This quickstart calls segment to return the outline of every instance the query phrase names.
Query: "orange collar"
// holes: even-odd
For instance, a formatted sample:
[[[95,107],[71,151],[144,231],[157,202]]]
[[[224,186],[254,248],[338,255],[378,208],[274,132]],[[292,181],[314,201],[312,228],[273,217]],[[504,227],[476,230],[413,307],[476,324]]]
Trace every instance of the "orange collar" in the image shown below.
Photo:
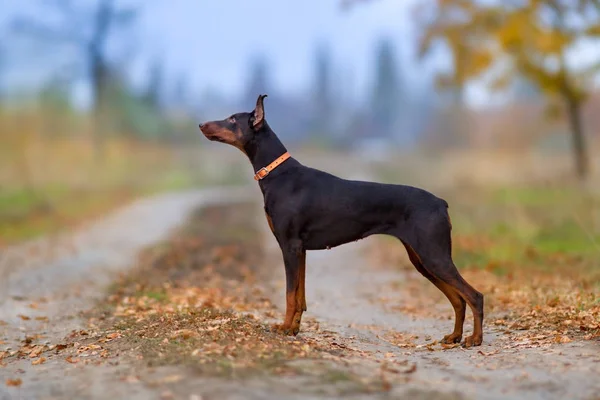
[[[262,168],[255,173],[254,178],[257,181],[261,180],[264,178],[271,172],[289,158],[292,156],[288,153],[290,152],[286,152],[278,158],[267,166]]]

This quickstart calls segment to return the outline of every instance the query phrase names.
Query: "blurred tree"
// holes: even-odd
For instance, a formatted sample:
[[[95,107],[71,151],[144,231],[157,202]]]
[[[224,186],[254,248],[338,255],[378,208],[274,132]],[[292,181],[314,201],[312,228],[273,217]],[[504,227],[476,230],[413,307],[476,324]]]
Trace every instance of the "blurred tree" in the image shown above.
[[[318,135],[331,135],[332,123],[334,117],[333,113],[332,74],[332,62],[329,48],[324,44],[319,44],[316,49],[314,59],[314,86],[312,90],[312,97],[313,121],[312,132]]]
[[[41,40],[75,45],[82,54],[85,61],[92,91],[94,123],[94,135],[95,151],[97,159],[102,158],[104,127],[108,118],[108,97],[107,93],[110,70],[106,47],[110,36],[119,28],[123,28],[130,25],[135,21],[137,14],[136,8],[130,7],[125,8],[116,6],[115,0],[98,0],[90,2],[67,0],[43,0],[39,7],[45,9],[59,18],[51,19],[45,12],[39,11],[35,14],[41,17],[21,17],[15,21],[14,28],[23,33],[27,33],[36,37]]]
[[[143,97],[147,104],[152,107],[156,109],[160,109],[163,98],[164,78],[163,67],[160,59],[155,59],[152,63],[149,70],[149,74],[145,93]]]
[[[39,94],[39,102],[42,109],[43,122],[40,131],[44,137],[52,135],[63,135],[68,132],[74,115],[70,97],[68,82],[65,75],[57,74],[43,87]]]
[[[188,90],[188,86],[189,86],[187,77],[184,75],[179,75],[176,79],[173,85],[172,93],[172,97],[171,101],[178,107],[186,107],[189,99]]]
[[[491,85],[492,89],[504,89],[517,77],[524,77],[536,86],[548,99],[550,104],[560,100],[567,115],[572,137],[573,148],[577,176],[582,180],[589,174],[589,161],[582,121],[582,108],[600,68],[600,53],[596,53],[594,59],[584,65],[569,58],[578,46],[600,39],[600,0],[528,0],[516,2],[483,2],[472,0],[433,0],[419,5],[421,12],[434,9],[433,17],[422,21],[423,36],[421,42],[421,55],[428,54],[435,42],[443,41],[451,51],[454,69],[453,74],[442,76],[441,83],[462,85],[467,81],[481,77],[484,72],[492,72]],[[436,7],[432,8],[432,1]]]
[[[246,91],[244,95],[244,106],[254,105],[259,94],[269,94],[271,87],[269,76],[269,71],[267,59],[264,55],[259,54],[254,56],[250,63],[250,72],[246,86]]]
[[[5,84],[4,80],[5,64],[5,54],[4,49],[2,45],[2,43],[0,43],[0,103],[1,103],[4,97]]]
[[[107,110],[112,116],[108,122],[112,130],[148,139],[160,139],[166,130],[166,122],[159,108],[153,103],[148,101],[148,93],[142,94],[137,94],[129,88],[126,81],[121,74],[113,71],[106,78],[107,80],[104,88],[107,104]]]
[[[371,103],[371,110],[373,122],[377,124],[377,130],[389,138],[394,134],[395,123],[397,122],[399,117],[401,104],[400,87],[400,79],[398,75],[398,68],[395,57],[394,47],[392,42],[388,37],[380,40],[376,48],[375,69],[375,73]]]

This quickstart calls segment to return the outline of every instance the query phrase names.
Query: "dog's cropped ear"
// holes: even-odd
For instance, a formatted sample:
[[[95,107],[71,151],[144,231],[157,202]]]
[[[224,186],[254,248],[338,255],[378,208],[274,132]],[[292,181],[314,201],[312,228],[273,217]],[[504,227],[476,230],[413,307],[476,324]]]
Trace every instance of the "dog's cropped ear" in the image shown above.
[[[264,108],[264,100],[267,96],[266,94],[264,95],[259,95],[257,101],[254,113],[253,123],[252,124],[254,129],[257,130],[261,128],[264,122],[265,115]]]

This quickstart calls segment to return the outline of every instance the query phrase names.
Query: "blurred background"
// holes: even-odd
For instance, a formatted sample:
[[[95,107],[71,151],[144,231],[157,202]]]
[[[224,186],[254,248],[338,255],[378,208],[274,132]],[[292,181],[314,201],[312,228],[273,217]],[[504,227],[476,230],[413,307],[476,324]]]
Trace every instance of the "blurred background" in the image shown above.
[[[471,211],[484,204],[483,216],[495,215],[504,225],[491,224],[492,231],[504,236],[508,225],[520,241],[548,239],[569,250],[598,252],[600,220],[594,189],[598,186],[600,139],[600,3],[596,0],[525,0],[517,1],[471,0],[375,0],[371,1],[309,0],[299,2],[226,0],[214,1],[172,0],[32,0],[2,2],[0,16],[0,247],[78,223],[142,195],[207,185],[249,183],[254,172],[237,149],[208,142],[198,131],[198,122],[224,118],[235,112],[252,110],[258,93],[267,93],[266,110],[268,123],[301,161],[345,175],[368,170],[374,180],[420,185],[460,201]],[[470,211],[462,225],[479,229]],[[577,245],[564,246],[567,237]],[[539,216],[540,206],[549,211]]]

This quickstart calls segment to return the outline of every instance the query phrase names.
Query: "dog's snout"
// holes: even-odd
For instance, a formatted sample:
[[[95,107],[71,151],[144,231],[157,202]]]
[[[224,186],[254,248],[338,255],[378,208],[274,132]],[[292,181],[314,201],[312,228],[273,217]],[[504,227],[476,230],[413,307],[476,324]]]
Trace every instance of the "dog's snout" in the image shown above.
[[[202,130],[205,125],[205,123],[200,123],[199,126],[200,130],[201,128]]]

